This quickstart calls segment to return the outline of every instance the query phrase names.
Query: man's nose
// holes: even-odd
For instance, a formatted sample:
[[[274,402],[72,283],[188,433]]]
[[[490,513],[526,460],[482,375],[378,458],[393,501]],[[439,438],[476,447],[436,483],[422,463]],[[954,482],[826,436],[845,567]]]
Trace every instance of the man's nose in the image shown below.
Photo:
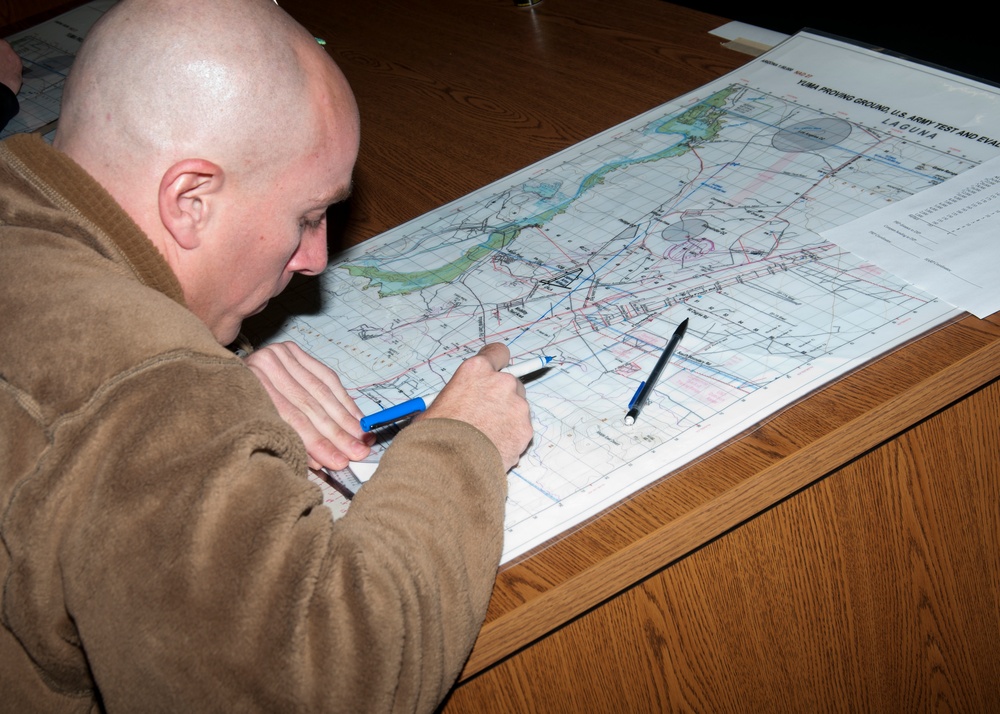
[[[310,231],[303,239],[289,264],[289,270],[307,275],[318,275],[327,267],[328,258],[327,237],[324,223],[324,230]]]

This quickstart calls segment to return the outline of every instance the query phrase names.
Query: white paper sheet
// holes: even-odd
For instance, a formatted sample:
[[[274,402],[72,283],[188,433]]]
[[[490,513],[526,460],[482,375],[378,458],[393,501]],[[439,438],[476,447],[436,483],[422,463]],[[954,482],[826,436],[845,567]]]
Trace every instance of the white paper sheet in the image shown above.
[[[841,226],[824,233],[825,238],[934,295],[980,318],[985,318],[1000,309],[1000,282],[997,271],[1000,261],[1000,158],[995,158],[933,187]]]

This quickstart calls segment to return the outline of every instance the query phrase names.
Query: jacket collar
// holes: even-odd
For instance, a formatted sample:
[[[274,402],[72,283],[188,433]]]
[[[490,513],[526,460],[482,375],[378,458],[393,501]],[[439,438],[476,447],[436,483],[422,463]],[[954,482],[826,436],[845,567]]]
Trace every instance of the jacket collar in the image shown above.
[[[107,239],[142,283],[166,295],[182,305],[186,305],[180,283],[164,258],[131,218],[103,187],[70,158],[52,147],[37,134],[16,134],[3,143],[12,156],[19,161],[25,177],[57,204],[87,220]]]

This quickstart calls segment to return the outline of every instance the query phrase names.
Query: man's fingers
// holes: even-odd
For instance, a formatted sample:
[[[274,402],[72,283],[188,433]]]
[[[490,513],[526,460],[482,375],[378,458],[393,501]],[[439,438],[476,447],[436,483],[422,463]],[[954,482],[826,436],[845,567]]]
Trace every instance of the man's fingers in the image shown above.
[[[363,414],[350,397],[336,373],[292,343],[279,343],[253,352],[245,361],[267,391],[281,416],[302,438],[314,467],[345,468],[348,460],[362,459],[369,454],[374,437],[361,431],[359,420]]]
[[[510,362],[510,353],[508,348],[503,343],[491,343],[486,345],[478,352],[478,356],[482,356],[486,358],[493,367],[496,372],[508,366]]]

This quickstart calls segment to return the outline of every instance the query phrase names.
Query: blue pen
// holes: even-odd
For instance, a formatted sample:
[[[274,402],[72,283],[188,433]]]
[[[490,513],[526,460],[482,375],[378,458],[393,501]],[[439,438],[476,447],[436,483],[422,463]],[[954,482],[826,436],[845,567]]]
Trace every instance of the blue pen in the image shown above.
[[[625,425],[633,425],[639,414],[652,392],[663,370],[669,361],[680,341],[686,332],[689,318],[685,318],[675,330],[666,347],[656,363],[648,379],[641,383],[629,403],[627,413],[624,420]]]
[[[360,421],[363,431],[368,432],[375,428],[409,417],[425,410],[430,406],[437,394],[431,395],[408,400],[398,405],[384,409],[368,416],[363,417]],[[518,377],[523,377],[547,367],[553,359],[550,355],[531,358],[500,370]]]

